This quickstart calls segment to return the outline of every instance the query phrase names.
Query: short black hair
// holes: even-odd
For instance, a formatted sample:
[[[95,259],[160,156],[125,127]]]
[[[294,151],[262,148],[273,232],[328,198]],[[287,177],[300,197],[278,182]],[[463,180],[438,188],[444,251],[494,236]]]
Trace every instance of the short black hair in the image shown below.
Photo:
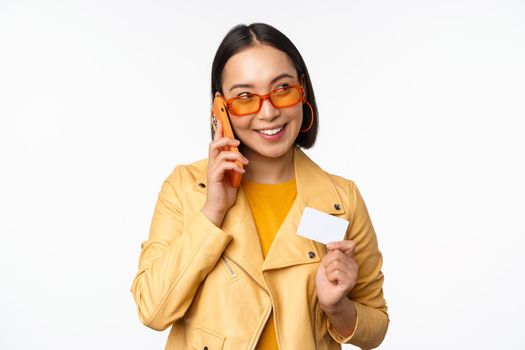
[[[253,23],[249,25],[239,24],[230,29],[220,44],[215,55],[212,66],[211,81],[211,96],[213,101],[215,92],[218,91],[223,95],[222,86],[222,73],[227,62],[232,56],[244,49],[259,44],[267,44],[285,53],[292,61],[296,69],[298,77],[303,80],[303,85],[305,89],[306,99],[310,104],[314,112],[314,118],[312,128],[306,132],[300,132],[295,141],[295,145],[307,149],[313,146],[317,137],[319,115],[317,109],[314,92],[306,65],[301,55],[293,43],[281,32],[272,26],[265,23]],[[312,117],[310,109],[307,105],[303,103],[303,121],[301,129],[306,129],[309,125]]]

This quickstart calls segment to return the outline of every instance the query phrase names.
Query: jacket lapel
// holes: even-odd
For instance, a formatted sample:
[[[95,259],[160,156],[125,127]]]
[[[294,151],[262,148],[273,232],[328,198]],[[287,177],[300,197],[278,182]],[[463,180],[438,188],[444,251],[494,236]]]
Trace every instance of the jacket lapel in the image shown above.
[[[320,260],[320,254],[314,241],[297,235],[296,232],[304,210],[306,206],[331,214],[341,215],[345,212],[341,199],[329,175],[325,172],[300,149],[296,148],[294,154],[294,161],[297,191],[297,197],[274,239],[262,267],[263,270],[277,269],[299,264],[312,263]]]
[[[236,202],[230,209],[227,214],[223,223],[222,229],[234,237],[226,250],[226,254],[230,257],[242,267],[264,288],[266,288],[262,274],[261,267],[263,264],[263,259],[262,250],[257,230],[247,198],[243,190],[241,185],[238,190]]]

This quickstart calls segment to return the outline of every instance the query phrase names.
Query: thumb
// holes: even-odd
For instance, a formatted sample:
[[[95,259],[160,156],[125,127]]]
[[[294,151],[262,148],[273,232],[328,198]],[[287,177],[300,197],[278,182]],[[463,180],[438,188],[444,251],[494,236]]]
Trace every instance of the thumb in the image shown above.
[[[340,241],[330,242],[326,245],[328,250],[339,250],[353,258],[355,254],[355,243],[351,240],[344,240]]]

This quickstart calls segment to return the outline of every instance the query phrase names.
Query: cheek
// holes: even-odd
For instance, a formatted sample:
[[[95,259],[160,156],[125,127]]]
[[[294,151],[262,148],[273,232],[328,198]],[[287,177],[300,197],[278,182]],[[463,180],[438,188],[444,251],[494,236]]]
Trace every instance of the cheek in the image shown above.
[[[249,118],[240,118],[230,117],[231,125],[233,130],[236,135],[242,134],[250,130],[250,123]]]
[[[296,107],[297,106],[294,106],[294,110],[292,114],[291,113],[290,133],[290,137],[296,139],[300,133],[300,130],[302,125],[303,117],[304,119],[302,106],[301,104]]]
[[[291,107],[294,109],[289,112],[291,112],[290,115],[291,119],[297,123],[295,124],[301,124],[303,117],[303,112],[302,105],[300,104],[296,106]]]

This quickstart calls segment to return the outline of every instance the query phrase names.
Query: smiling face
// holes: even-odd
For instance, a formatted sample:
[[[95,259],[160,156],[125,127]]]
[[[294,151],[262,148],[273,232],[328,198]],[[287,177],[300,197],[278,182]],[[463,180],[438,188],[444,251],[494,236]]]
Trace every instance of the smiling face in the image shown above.
[[[222,85],[223,95],[225,99],[249,93],[264,95],[276,88],[288,85],[301,85],[300,81],[293,63],[285,53],[271,46],[263,44],[257,44],[234,55],[227,61],[222,74]],[[292,106],[281,108],[275,108],[268,100],[264,100],[259,111],[252,115],[240,116],[230,115],[231,124],[237,137],[243,145],[243,152],[248,159],[253,153],[268,158],[276,158],[284,155],[291,151],[300,129],[303,116],[301,103]]]

